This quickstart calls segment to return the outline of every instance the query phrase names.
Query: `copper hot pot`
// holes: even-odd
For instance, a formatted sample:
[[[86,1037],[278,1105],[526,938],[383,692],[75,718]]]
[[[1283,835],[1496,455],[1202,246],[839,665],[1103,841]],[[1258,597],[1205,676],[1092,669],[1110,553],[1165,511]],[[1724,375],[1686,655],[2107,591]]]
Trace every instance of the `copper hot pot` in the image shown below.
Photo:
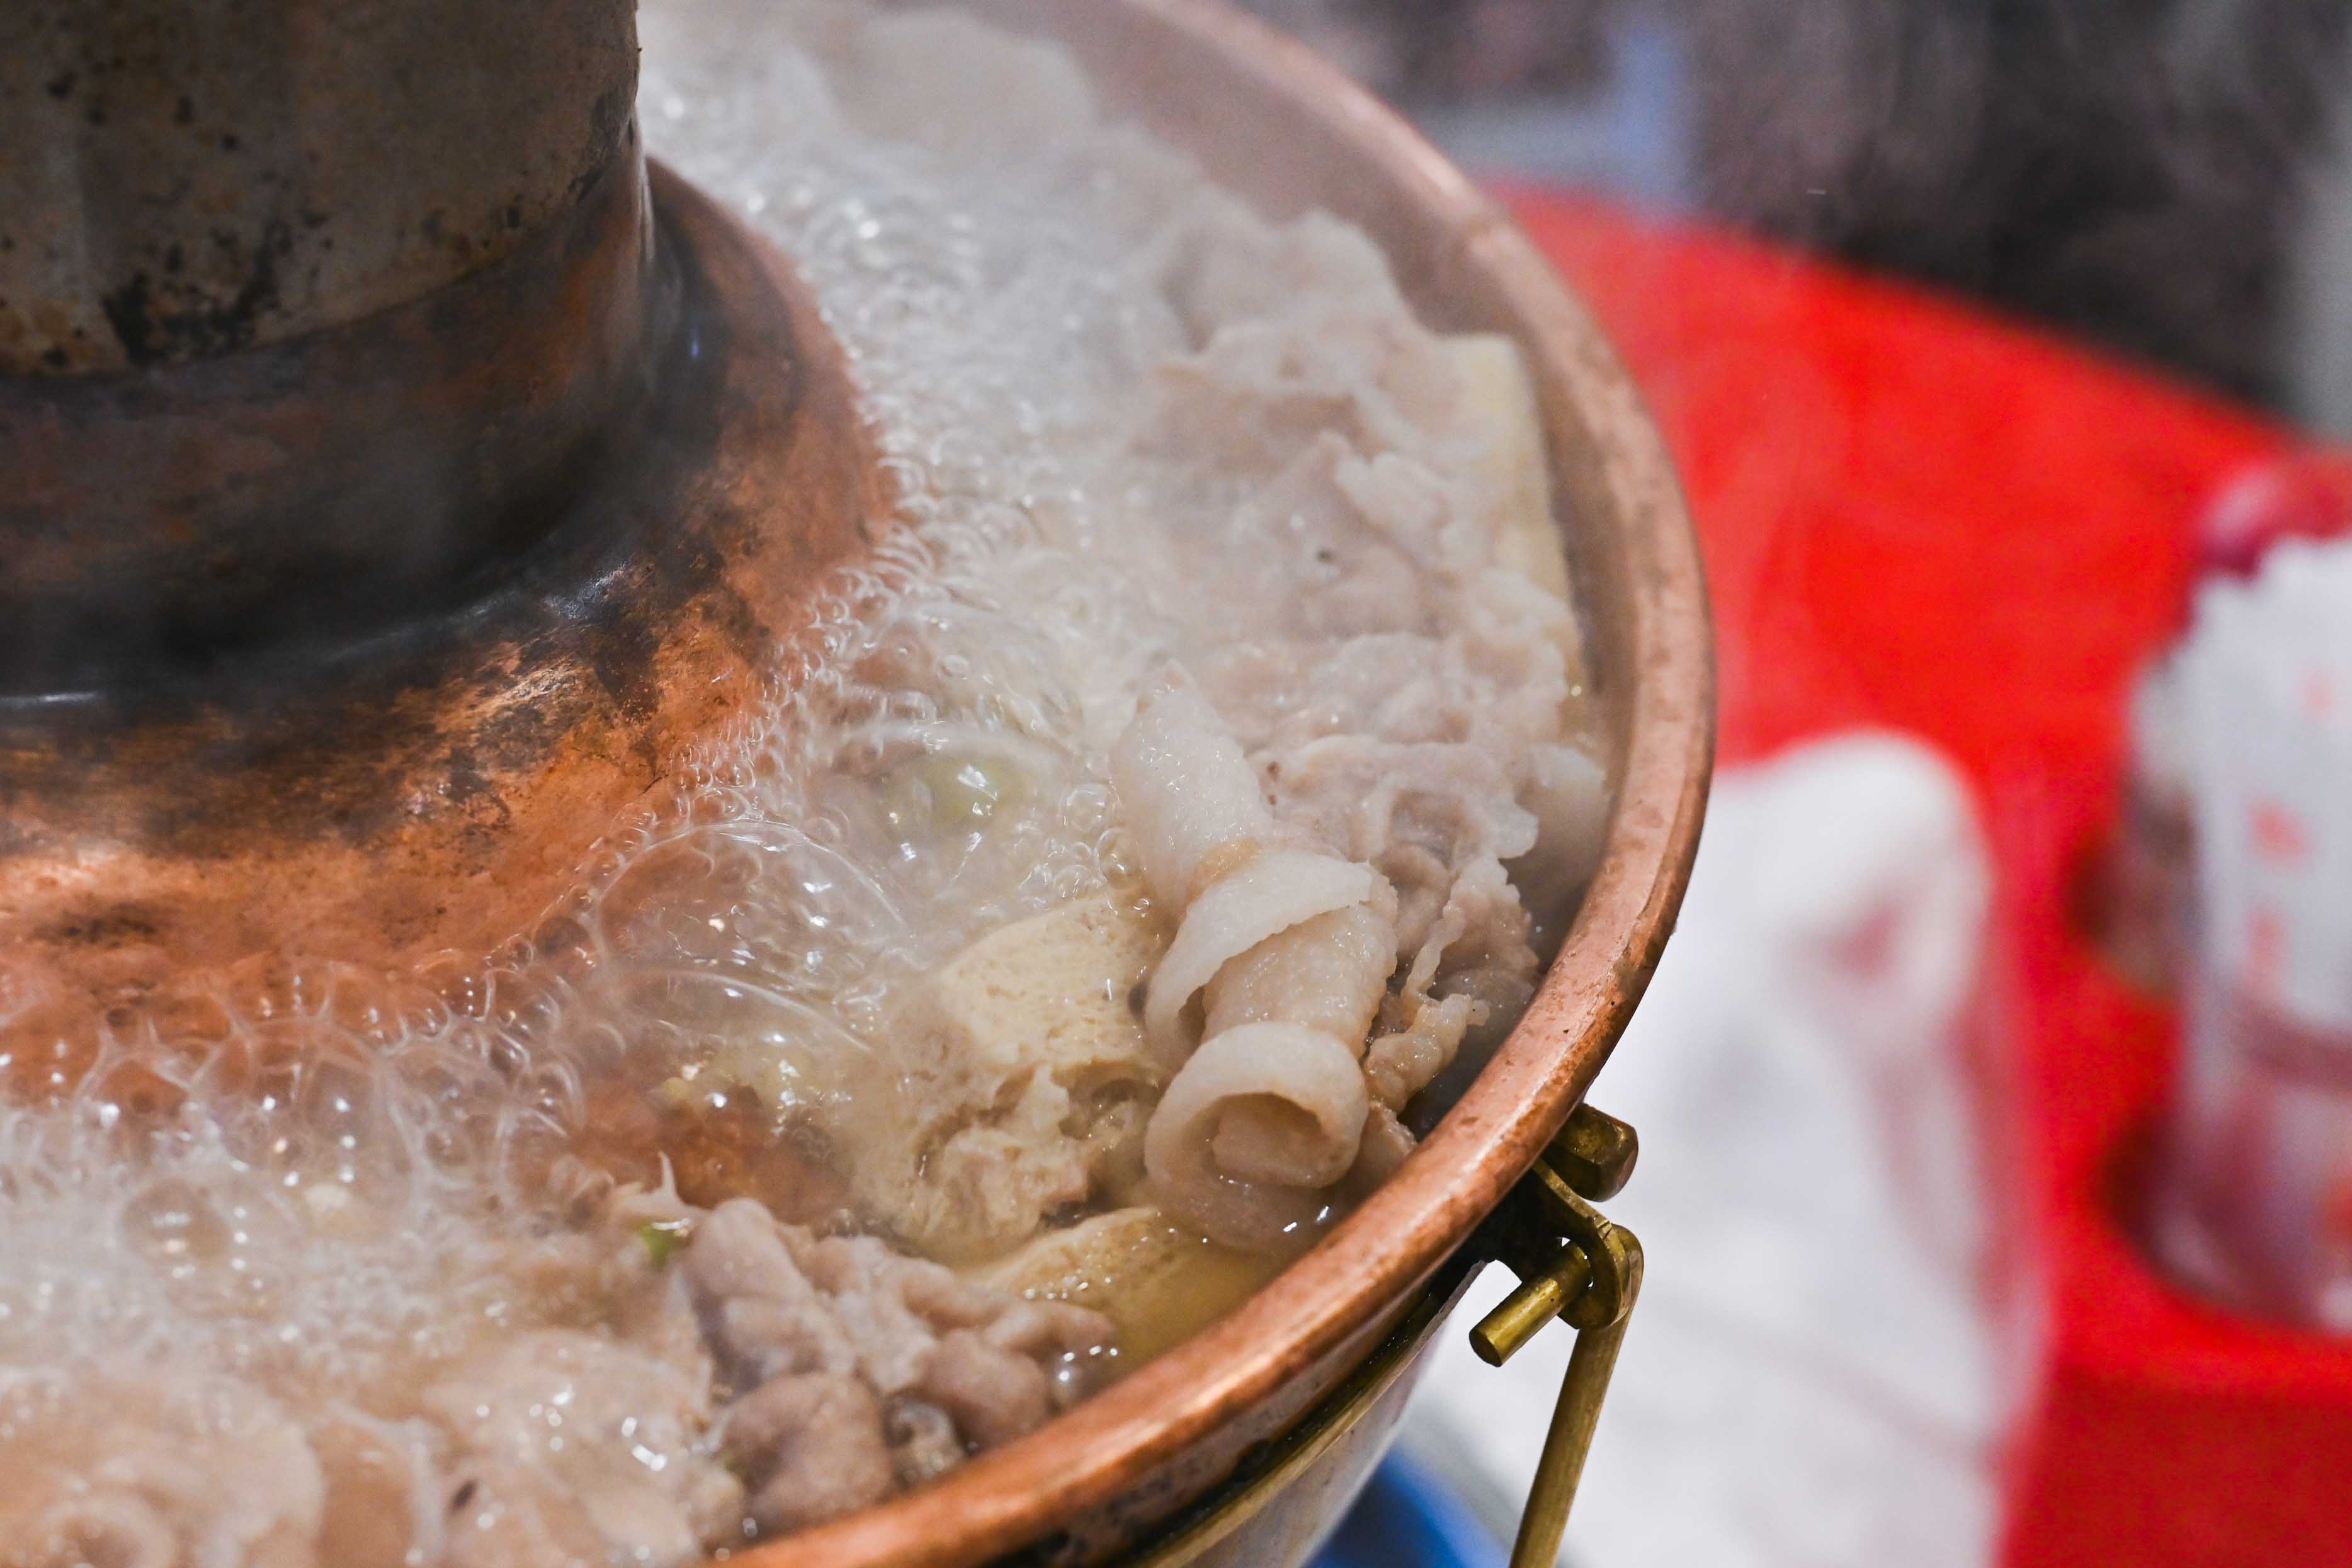
[[[841,363],[783,258],[641,153],[632,1],[278,0],[37,0],[0,18],[0,1031],[16,1094],[96,1056],[89,1022],[171,1008],[177,975],[304,957],[396,969],[444,950],[482,952],[526,927],[617,814],[657,793],[693,744],[786,675],[806,593],[888,509]],[[1299,46],[1209,0],[970,0],[980,15],[1072,47],[1112,112],[1139,120],[1273,216],[1325,207],[1381,241],[1414,307],[1439,329],[1511,333],[1533,367],[1595,670],[1622,761],[1602,864],[1531,1008],[1464,1098],[1390,1183],[1242,1309],[1070,1414],[909,1495],[732,1561],[900,1568],[1014,1561],[1295,1564],[1308,1554],[1385,1447],[1421,1353],[1473,1268],[1498,1254],[1531,1279],[1488,1338],[1507,1351],[1557,1310],[1593,1324],[1607,1226],[1572,1220],[1589,1142],[1557,1145],[1659,961],[1695,854],[1711,759],[1711,667],[1702,571],[1665,449],[1606,340],[1521,233],[1399,119]],[[1591,1399],[1563,1402],[1564,1447],[1590,1432]],[[1572,1465],[1538,1502],[1563,1511]]]

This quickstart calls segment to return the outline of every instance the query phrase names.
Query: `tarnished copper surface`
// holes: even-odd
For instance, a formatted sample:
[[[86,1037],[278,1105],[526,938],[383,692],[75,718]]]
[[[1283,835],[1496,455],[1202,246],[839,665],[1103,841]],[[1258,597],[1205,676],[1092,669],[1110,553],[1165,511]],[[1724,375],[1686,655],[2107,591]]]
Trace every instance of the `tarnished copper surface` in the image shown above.
[[[93,1019],[168,997],[177,981],[277,953],[401,972],[441,950],[479,953],[532,924],[607,827],[791,669],[809,594],[828,568],[861,549],[879,506],[878,475],[861,437],[845,369],[784,264],[701,197],[656,168],[650,191],[667,298],[651,351],[656,388],[635,417],[607,432],[556,521],[520,552],[469,578],[464,596],[354,637],[291,637],[97,689],[0,702],[0,942],[19,1007],[0,1036],[87,1049]],[[21,1092],[55,1067],[20,1051],[12,1067]]]
[[[483,580],[570,520],[614,431],[635,426],[657,384],[675,377],[684,300],[678,267],[650,246],[652,222],[634,132],[581,199],[513,253],[423,299],[289,341],[159,370],[0,380],[0,700],[136,690],[285,647],[289,664],[320,656],[291,650],[296,642],[351,644],[480,595]]]
[[[573,478],[557,508],[478,506],[399,612],[220,620],[186,646],[110,650],[83,637],[84,667],[55,662],[61,637],[18,649],[14,697],[0,701],[0,944],[14,993],[0,1001],[0,1041],[56,1041],[86,1058],[92,1019],[162,1004],[180,978],[295,952],[381,972],[446,949],[475,953],[530,925],[605,828],[785,671],[805,592],[829,565],[856,554],[881,498],[842,365],[784,268],[698,196],[655,172],[651,261],[640,260],[644,401]],[[983,15],[1064,37],[1093,68],[1104,94],[1274,213],[1321,205],[1365,226],[1389,249],[1412,302],[1438,326],[1509,331],[1530,353],[1599,672],[1623,763],[1602,868],[1533,1006],[1481,1078],[1396,1177],[1299,1262],[1225,1321],[1069,1415],[903,1499],[732,1560],[750,1564],[969,1565],[1017,1552],[1031,1561],[1097,1561],[1154,1531],[1349,1375],[1534,1159],[1598,1072],[1659,958],[1695,850],[1710,755],[1710,685],[1704,594],[1693,543],[1662,446],[1606,343],[1522,236],[1409,130],[1301,48],[1199,0],[979,0]],[[590,290],[575,305],[588,341],[552,351],[597,387],[615,295]],[[628,260],[586,216],[572,230],[588,247],[538,276],[582,280]],[[1262,1539],[1299,1544],[1347,1487],[1304,1484],[1276,1506],[1305,1510]],[[90,578],[90,559],[54,541],[26,594]],[[8,1088],[22,1096],[73,1064],[9,1050]],[[240,603],[236,583],[194,582],[184,603]],[[228,347],[267,353],[277,330],[257,323]],[[317,559],[281,530],[278,570]],[[510,7],[526,27],[564,5]],[[560,334],[567,304],[551,300],[542,319]],[[741,1152],[715,1137],[714,1170]],[[528,244],[497,264],[529,268]]]
[[[511,251],[567,214],[622,152],[635,101],[635,0],[9,0],[0,6],[0,375],[67,374],[181,363],[298,336],[417,299]]]
[[[688,189],[645,167],[633,113],[636,65],[633,0],[29,0],[0,10],[0,1058],[20,1094],[73,1081],[101,1029],[128,1027],[233,970],[265,994],[301,966],[400,973],[443,950],[477,957],[530,926],[605,829],[780,679],[815,581],[863,544],[877,485],[840,362],[783,266]]]
[[[1356,1365],[1423,1285],[1522,1175],[1592,1082],[1647,983],[1672,927],[1696,845],[1712,757],[1712,675],[1703,574],[1668,455],[1601,332],[1509,219],[1391,112],[1300,47],[1228,9],[1199,0],[978,0],[982,16],[1062,38],[1082,56],[1112,109],[1139,118],[1273,214],[1321,206],[1364,226],[1386,247],[1415,307],[1441,327],[1507,331],[1527,349],[1541,395],[1570,548],[1623,762],[1601,868],[1532,1006],[1486,1069],[1400,1173],[1315,1248],[1230,1317],[1037,1433],[975,1459],[921,1491],[731,1560],[749,1568],[950,1568],[1017,1552],[1016,1561],[1099,1560],[1153,1533],[1162,1520],[1218,1480],[1250,1442],[1276,1434]],[[1309,1512],[1344,1501],[1345,1489],[1301,1494]]]

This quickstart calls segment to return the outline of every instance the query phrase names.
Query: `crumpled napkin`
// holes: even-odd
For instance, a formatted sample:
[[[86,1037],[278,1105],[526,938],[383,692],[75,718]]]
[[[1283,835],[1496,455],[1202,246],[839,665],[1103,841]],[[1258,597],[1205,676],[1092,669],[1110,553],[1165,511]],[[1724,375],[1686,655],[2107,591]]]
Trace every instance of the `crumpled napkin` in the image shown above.
[[[1959,1568],[1989,1561],[1995,1520],[1990,1450],[2013,1390],[2000,1373],[1986,1287],[1988,1212],[1961,1039],[1978,982],[1990,899],[1990,866],[1966,784],[1929,748],[1891,733],[1860,732],[1813,742],[1719,779],[1681,925],[1628,1034],[1597,1084],[1593,1102],[1637,1127],[1644,1151],[1631,1186],[1605,1207],[1643,1238],[1647,1274],[1577,1502],[1564,1561],[1622,1568]],[[1572,1336],[1554,1325],[1501,1372],[1475,1361],[1464,1334],[1512,1285],[1500,1268],[1488,1269],[1444,1335],[1405,1421],[1405,1452],[1448,1479],[1508,1539],[1544,1435]]]

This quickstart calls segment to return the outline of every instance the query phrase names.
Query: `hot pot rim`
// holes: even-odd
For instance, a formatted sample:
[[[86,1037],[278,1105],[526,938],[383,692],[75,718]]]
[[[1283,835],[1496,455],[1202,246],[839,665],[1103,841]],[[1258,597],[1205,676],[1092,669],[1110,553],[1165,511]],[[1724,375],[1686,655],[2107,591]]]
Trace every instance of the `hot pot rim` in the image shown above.
[[[1231,1315],[1052,1423],[917,1491],[730,1559],[745,1568],[811,1563],[934,1568],[980,1563],[1033,1542],[1066,1519],[1102,1505],[1402,1306],[1500,1202],[1583,1097],[1630,1017],[1671,933],[1696,847],[1712,765],[1714,673],[1703,567],[1672,462],[1643,401],[1599,327],[1509,216],[1388,108],[1297,42],[1215,0],[971,0],[984,17],[1071,42],[1099,75],[1106,57],[1124,54],[1133,103],[1113,103],[1194,153],[1234,91],[1263,120],[1292,122],[1315,145],[1302,164],[1352,172],[1362,183],[1302,193],[1364,225],[1387,245],[1414,304],[1445,328],[1506,330],[1527,350],[1540,389],[1556,481],[1617,717],[1621,765],[1601,866],[1530,1007],[1468,1091],[1403,1168],[1311,1250]],[[1248,192],[1276,208],[1306,205],[1286,193]],[[1202,90],[1201,68],[1213,68],[1216,89]]]

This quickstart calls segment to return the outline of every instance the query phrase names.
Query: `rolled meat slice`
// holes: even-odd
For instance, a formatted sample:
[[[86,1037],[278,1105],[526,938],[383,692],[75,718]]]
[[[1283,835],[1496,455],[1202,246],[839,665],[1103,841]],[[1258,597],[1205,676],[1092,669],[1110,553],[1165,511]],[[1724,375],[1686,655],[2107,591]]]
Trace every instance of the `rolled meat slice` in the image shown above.
[[[1350,1041],[1365,1040],[1378,1018],[1397,961],[1395,922],[1388,889],[1373,900],[1334,910],[1286,929],[1225,963],[1206,989],[1203,1036],[1213,1036],[1247,1022],[1278,1021],[1306,1025]]]
[[[1147,984],[1143,1022],[1150,1052],[1174,1077],[1145,1131],[1145,1170],[1166,1209],[1224,1245],[1261,1251],[1281,1249],[1310,1234],[1328,1206],[1327,1192],[1356,1166],[1371,1094],[1360,1059],[1396,962],[1396,895],[1372,868],[1326,854],[1271,847],[1276,828],[1245,754],[1210,703],[1176,670],[1145,702],[1113,750],[1113,773],[1153,897],[1180,917],[1176,936]],[[1387,1144],[1411,1140],[1391,1116],[1380,1164],[1402,1157]]]
[[[1319,916],[1369,902],[1377,893],[1381,880],[1370,868],[1319,854],[1281,850],[1260,856],[1211,886],[1185,909],[1177,934],[1149,984],[1145,1010],[1146,1036],[1157,1058],[1171,1065],[1183,1059],[1190,1045],[1182,1012],[1193,996],[1213,982],[1226,964],[1287,930]]]
[[[1259,1250],[1276,1249],[1316,1222],[1327,1202],[1319,1192],[1340,1179],[1355,1163],[1370,1101],[1355,1052],[1336,1037],[1295,1024],[1258,1023],[1239,1026],[1203,1043],[1171,1082],[1147,1131],[1144,1162],[1164,1207],[1221,1244]]]
[[[1239,744],[1205,698],[1181,671],[1172,671],[1156,689],[1147,694],[1111,752],[1111,771],[1151,894],[1172,913],[1185,910],[1207,885],[1251,858],[1273,838],[1274,822],[1256,777]]]

